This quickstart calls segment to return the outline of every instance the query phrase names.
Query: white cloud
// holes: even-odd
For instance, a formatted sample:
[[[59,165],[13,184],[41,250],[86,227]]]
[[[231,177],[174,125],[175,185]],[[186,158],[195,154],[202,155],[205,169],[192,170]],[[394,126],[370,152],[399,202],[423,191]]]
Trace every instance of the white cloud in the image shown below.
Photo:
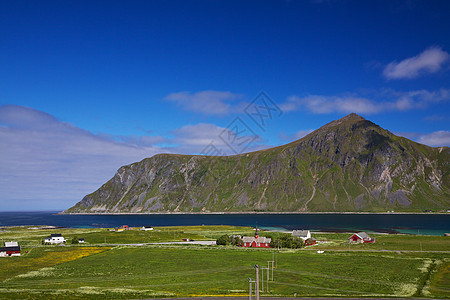
[[[430,133],[427,134],[415,132],[395,132],[396,135],[405,137],[409,139],[413,140],[419,143],[427,145],[433,147],[450,146],[450,133],[449,131],[441,130],[442,131],[437,131]]]
[[[284,134],[286,133],[282,132],[279,135],[279,139],[283,141],[289,142],[294,141],[300,139],[304,137],[315,130],[311,129],[305,129],[307,130],[302,130],[298,131],[292,135]]]
[[[383,71],[383,75],[389,80],[394,79],[413,79],[426,74],[435,73],[439,71],[445,63],[449,60],[450,56],[446,51],[444,51],[439,47],[431,47],[416,56],[405,59],[399,62],[395,61],[388,64]]]
[[[119,166],[131,163],[153,155],[163,150],[156,146],[117,141],[107,137],[96,135],[67,123],[61,122],[49,114],[22,106],[9,105],[0,107],[0,163],[2,167],[2,176],[0,176],[0,210],[53,209],[69,208],[85,195],[93,191],[113,176]],[[28,205],[23,207],[23,201],[29,201]]]
[[[62,122],[47,113],[23,106],[9,105],[0,107],[0,161],[3,176],[0,176],[0,211],[7,210],[65,209],[71,206],[111,178],[120,166],[129,164],[160,153],[179,153],[183,154],[204,153],[204,148],[211,144],[220,149],[222,155],[233,155],[243,148],[235,145],[232,150],[226,139],[234,134],[233,127],[227,128],[205,123],[184,126],[171,131],[172,138],[157,136],[119,136],[97,135],[68,123]],[[249,141],[245,146],[246,151],[266,148],[259,137],[248,131],[238,133],[236,141]]]
[[[305,110],[315,114],[326,114],[338,112],[341,113],[350,113],[352,112],[364,114],[374,114],[389,111],[403,111],[425,107],[434,103],[450,100],[450,89],[441,89],[435,91],[421,90],[406,92],[399,92],[391,90],[386,90],[376,93],[375,98],[380,98],[385,100],[379,101],[358,95],[342,96],[334,96],[312,95],[304,97],[292,96],[288,97],[286,101],[279,106],[285,112]]]
[[[172,93],[165,97],[165,100],[171,101],[176,103],[184,109],[190,111],[201,113],[207,115],[226,115],[231,113],[235,110],[234,106],[230,103],[242,97],[240,95],[236,94],[226,91],[218,91],[208,90],[194,93],[188,92],[184,92]]]
[[[129,164],[160,153],[179,153],[183,154],[203,153],[206,146],[212,144],[220,150],[221,154],[232,155],[241,149],[235,145],[233,150],[226,142],[227,137],[233,136],[233,129],[204,123],[183,126],[171,132],[172,138],[146,135],[142,136],[119,136],[97,135],[68,123],[62,122],[47,113],[23,106],[8,105],[0,107],[0,161],[3,176],[0,176],[0,211],[9,210],[64,209],[73,205],[87,194],[95,190],[112,177],[120,166]],[[261,139],[247,131],[239,134],[237,141],[249,141],[245,148],[246,152],[269,147],[261,144]]]
[[[431,146],[450,146],[450,131],[437,131],[429,134],[421,135],[417,140],[418,142],[424,144]]]
[[[249,150],[257,149],[257,143],[261,142],[261,139],[252,132],[238,130],[242,133],[236,135],[232,128],[228,128],[217,126],[213,124],[199,123],[201,124],[187,125],[173,131],[174,138],[170,141],[176,145],[178,153],[190,153],[208,154],[209,152],[207,148],[212,145],[223,155],[231,155],[240,153],[242,149]],[[233,139],[234,136],[238,139]],[[244,144],[240,144],[241,141]]]

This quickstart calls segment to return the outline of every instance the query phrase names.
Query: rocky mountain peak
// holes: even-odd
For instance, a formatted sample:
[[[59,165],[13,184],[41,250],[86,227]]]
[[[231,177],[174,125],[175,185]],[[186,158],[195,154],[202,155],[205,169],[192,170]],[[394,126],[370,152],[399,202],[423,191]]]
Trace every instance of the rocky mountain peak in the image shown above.
[[[433,148],[399,137],[356,114],[354,113],[329,123],[301,139],[286,145],[245,154],[225,157],[160,154],[120,169],[115,176],[96,191],[65,212],[102,213],[196,212],[306,212],[310,211],[345,212],[357,211],[376,212],[391,210],[416,212],[431,209],[448,209],[450,196],[450,174],[449,169],[450,151],[448,147]]]

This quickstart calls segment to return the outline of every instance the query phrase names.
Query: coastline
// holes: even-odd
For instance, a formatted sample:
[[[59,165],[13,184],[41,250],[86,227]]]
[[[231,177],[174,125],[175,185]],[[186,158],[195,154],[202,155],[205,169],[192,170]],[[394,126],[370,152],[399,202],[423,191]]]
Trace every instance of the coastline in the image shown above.
[[[55,215],[245,215],[249,214],[274,215],[303,215],[326,214],[333,214],[340,215],[338,214],[349,215],[450,215],[450,213],[446,212],[146,212],[142,213],[136,212],[115,212],[117,213],[107,212],[102,213],[100,212],[90,213],[86,212],[78,213],[71,213],[59,212]]]

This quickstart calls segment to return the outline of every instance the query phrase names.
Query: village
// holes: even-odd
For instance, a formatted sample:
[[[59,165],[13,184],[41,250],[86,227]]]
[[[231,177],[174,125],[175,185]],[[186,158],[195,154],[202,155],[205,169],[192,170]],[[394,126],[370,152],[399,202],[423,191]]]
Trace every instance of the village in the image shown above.
[[[410,297],[439,286],[431,292],[445,298],[445,292],[440,292],[446,283],[441,281],[450,248],[450,240],[444,236],[435,236],[354,232],[321,232],[299,228],[289,231],[254,227],[201,225],[197,226],[169,226],[163,227],[122,225],[116,228],[61,228],[20,226],[0,228],[0,265],[0,297],[21,299],[42,298],[69,299],[75,296],[85,299],[115,298],[136,299],[142,298],[197,297],[204,295],[248,297],[256,292],[256,277],[260,283],[259,290],[261,296],[326,296],[332,288],[334,295],[342,297],[384,295]],[[376,284],[364,279],[368,271]],[[128,289],[116,289],[126,284]],[[424,278],[432,278],[424,285]],[[398,276],[400,270],[405,275]]]
[[[280,235],[276,238],[265,236],[260,236],[261,229],[254,227],[254,235],[238,235],[234,234],[228,235],[227,234],[220,236],[217,240],[213,241],[195,240],[187,236],[176,239],[176,233],[173,239],[169,241],[150,243],[145,244],[180,244],[219,245],[230,245],[247,248],[299,248],[317,245],[325,241],[317,241],[311,234],[310,230],[299,229]],[[95,242],[85,241],[85,238],[75,236],[70,239],[65,237],[60,233],[52,233],[40,240],[42,245],[54,245],[65,246],[69,244],[75,245],[78,244],[96,244]],[[9,241],[4,243],[3,247],[0,247],[0,257],[13,257],[21,255],[21,246],[18,241]],[[348,244],[354,244],[375,243],[375,238],[371,238],[366,232],[357,232],[348,237]],[[133,231],[137,230],[145,232],[151,232],[156,230],[151,226],[131,227],[127,225],[108,229],[109,232],[121,233],[127,231]],[[270,231],[264,231],[264,234],[270,236]],[[135,243],[139,243],[143,241],[136,240]]]

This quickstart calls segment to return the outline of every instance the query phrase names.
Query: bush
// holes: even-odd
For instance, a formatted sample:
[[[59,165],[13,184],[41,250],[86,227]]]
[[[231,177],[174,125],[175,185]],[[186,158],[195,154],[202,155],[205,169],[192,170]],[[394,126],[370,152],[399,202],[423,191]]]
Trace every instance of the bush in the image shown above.
[[[288,234],[285,234],[280,237],[272,240],[270,244],[270,247],[275,248],[279,248],[277,247],[284,248],[288,248],[297,249],[302,247],[302,239],[299,238]]]
[[[71,244],[78,244],[79,242],[79,241],[78,237],[73,237],[71,241]]]
[[[230,241],[231,245],[236,246],[242,247],[241,246],[243,245],[243,241],[237,236],[233,236],[235,237],[230,237]]]
[[[230,243],[230,239],[228,235],[223,235],[217,239],[216,242],[217,245],[228,245]]]

